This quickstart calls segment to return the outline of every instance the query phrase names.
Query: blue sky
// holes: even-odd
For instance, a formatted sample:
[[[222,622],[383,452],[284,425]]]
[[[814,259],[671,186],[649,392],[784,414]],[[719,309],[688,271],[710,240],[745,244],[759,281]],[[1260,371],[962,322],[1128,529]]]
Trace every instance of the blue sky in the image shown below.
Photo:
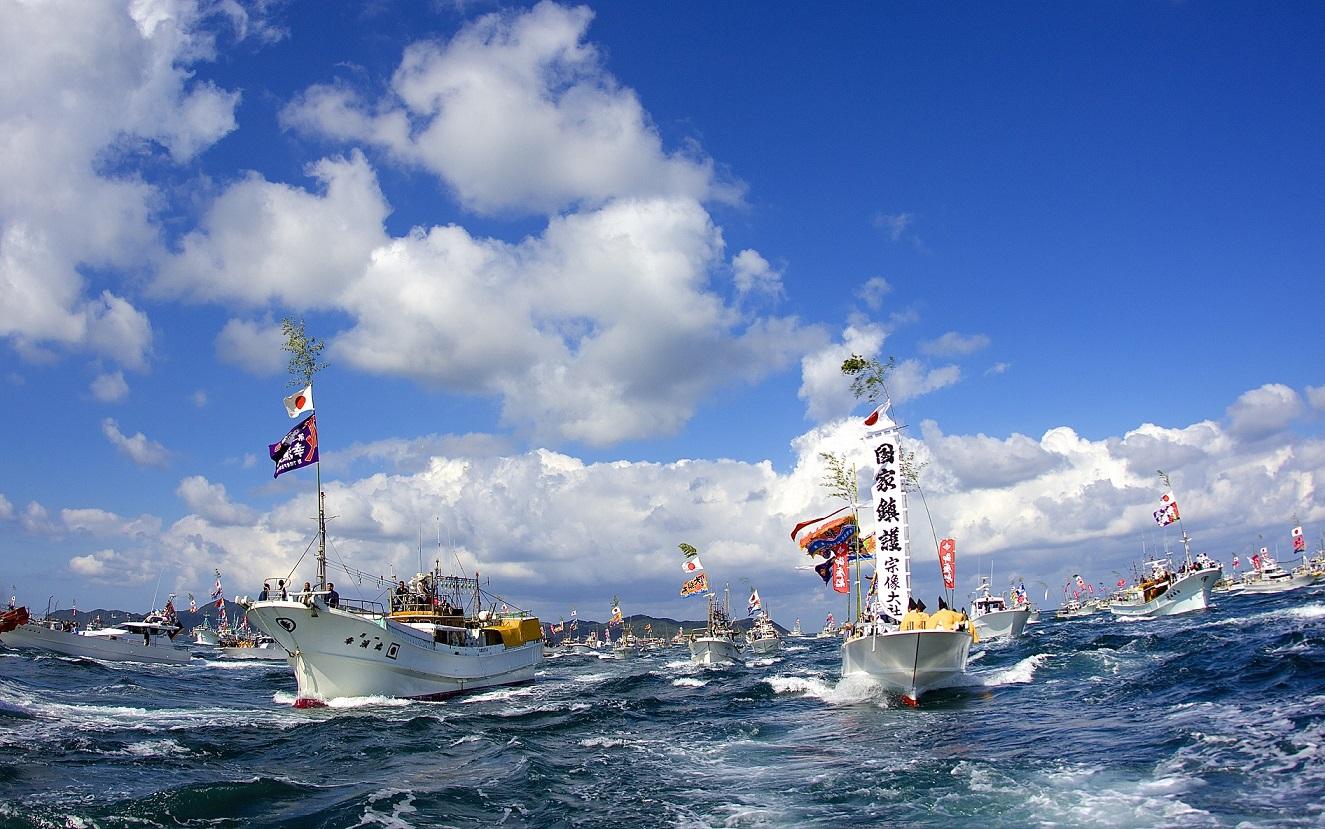
[[[278,320],[295,314],[328,343],[329,368],[316,383],[335,550],[363,570],[404,572],[436,532],[514,601],[546,615],[603,615],[613,593],[633,612],[701,613],[678,598],[680,541],[697,545],[715,581],[756,583],[778,616],[816,618],[837,605],[798,564],[785,532],[826,505],[819,452],[861,452],[839,361],[853,351],[899,361],[892,391],[926,469],[922,480],[939,532],[957,536],[962,589],[973,588],[977,567],[1059,587],[1074,571],[1104,582],[1165,538],[1148,519],[1167,469],[1198,547],[1224,560],[1259,543],[1285,546],[1294,515],[1314,540],[1325,530],[1325,385],[1316,320],[1323,293],[1325,14],[1317,4],[1091,3],[964,7],[923,4],[235,4],[4,3],[0,87],[0,350],[4,451],[0,474],[0,580],[26,601],[145,609],[154,589],[205,592],[217,567],[235,594],[294,566],[312,528],[312,474],[272,477],[263,449],[289,426]],[[932,552],[917,551],[917,590],[936,592]]]

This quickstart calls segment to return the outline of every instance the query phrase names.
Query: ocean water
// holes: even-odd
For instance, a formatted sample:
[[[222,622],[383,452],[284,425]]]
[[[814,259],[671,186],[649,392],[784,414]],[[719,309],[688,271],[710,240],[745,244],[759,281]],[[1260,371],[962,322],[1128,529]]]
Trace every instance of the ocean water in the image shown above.
[[[912,710],[867,682],[839,680],[835,641],[790,639],[784,654],[739,667],[696,668],[681,648],[631,661],[566,656],[547,659],[535,683],[431,703],[362,698],[311,711],[292,709],[294,683],[285,666],[203,660],[186,667],[146,667],[0,651],[0,826],[5,827],[729,827],[1208,827],[1325,825],[1325,587],[1272,596],[1216,596],[1217,607],[1199,614],[1125,623],[1103,616],[1034,625],[1023,639],[975,647],[966,686],[928,695]]]

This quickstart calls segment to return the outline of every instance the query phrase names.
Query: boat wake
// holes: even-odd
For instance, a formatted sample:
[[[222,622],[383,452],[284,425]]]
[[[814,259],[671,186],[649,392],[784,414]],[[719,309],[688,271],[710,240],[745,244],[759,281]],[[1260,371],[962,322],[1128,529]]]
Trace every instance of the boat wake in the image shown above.
[[[866,675],[853,675],[831,684],[818,677],[776,675],[762,680],[777,694],[792,694],[820,699],[832,705],[853,705],[871,701],[887,708],[888,694],[882,686]]]

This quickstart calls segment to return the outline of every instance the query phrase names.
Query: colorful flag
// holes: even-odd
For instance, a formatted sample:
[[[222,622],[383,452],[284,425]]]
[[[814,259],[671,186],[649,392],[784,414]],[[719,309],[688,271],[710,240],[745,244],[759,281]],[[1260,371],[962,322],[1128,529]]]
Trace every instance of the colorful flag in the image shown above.
[[[850,589],[847,554],[845,552],[835,555],[833,561],[832,584],[834,591],[840,593],[848,593]]]
[[[1305,552],[1305,540],[1301,526],[1297,526],[1292,529],[1291,534],[1293,541],[1294,552]]]
[[[696,576],[683,584],[680,591],[680,596],[690,596],[704,593],[708,591],[707,575],[702,572]]]
[[[574,609],[572,609],[571,618],[568,629],[568,632],[574,632],[577,628],[578,624],[577,611]]]
[[[197,607],[196,600],[193,593],[189,592],[187,594],[189,598],[189,610],[192,614],[197,612]]]
[[[1126,585],[1126,581],[1124,578],[1120,578],[1118,581],[1116,586],[1120,588]]]
[[[1177,505],[1172,492],[1166,492],[1161,498],[1161,507],[1153,513],[1156,523],[1161,526],[1166,526],[1180,519]]]
[[[1260,570],[1260,558],[1257,554],[1253,554],[1250,559],[1254,569]],[[1266,550],[1262,547],[1262,551]]]
[[[285,472],[311,465],[319,460],[316,415],[310,415],[290,430],[279,443],[269,445],[269,454],[275,465],[274,478]]]
[[[939,545],[939,561],[944,584],[947,589],[955,589],[955,538],[944,538]]]
[[[691,574],[696,573],[704,569],[697,555],[696,556],[688,558],[683,562],[682,567],[684,573]]]
[[[748,603],[747,615],[751,615],[757,611],[762,611],[762,604],[757,589],[752,589],[752,592],[749,598]]]
[[[621,611],[618,604],[614,604],[612,608],[612,615],[609,621],[609,625],[621,624],[623,620]]]
[[[825,586],[832,580],[833,563],[835,559],[827,559],[815,565],[813,569],[822,578]]]
[[[1240,560],[1238,556],[1234,554],[1232,561],[1232,567],[1237,569],[1240,565]]]
[[[303,389],[283,399],[289,417],[294,418],[305,412],[311,412],[314,408],[311,383]]]
[[[841,552],[846,552],[852,537],[856,535],[858,528],[854,515],[847,515],[824,524],[802,537],[798,542],[807,555],[827,558]]]
[[[792,540],[796,540],[796,536],[800,533],[801,530],[809,526],[834,517],[850,507],[843,507],[825,516],[800,522],[793,529],[790,535]],[[805,546],[803,542],[801,547]]]

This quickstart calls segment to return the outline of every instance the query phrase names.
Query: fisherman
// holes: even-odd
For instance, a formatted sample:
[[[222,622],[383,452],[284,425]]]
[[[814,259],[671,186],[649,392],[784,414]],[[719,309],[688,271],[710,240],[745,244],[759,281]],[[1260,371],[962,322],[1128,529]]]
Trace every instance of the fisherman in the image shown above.
[[[327,582],[327,588],[326,603],[329,608],[337,608],[339,604],[339,595],[334,587],[334,583]]]
[[[281,579],[278,582],[277,590],[281,601],[285,601],[288,600],[288,593],[285,584],[285,580]]]
[[[269,586],[268,582],[264,582],[263,587],[258,597],[258,601],[267,601],[269,596]]]

